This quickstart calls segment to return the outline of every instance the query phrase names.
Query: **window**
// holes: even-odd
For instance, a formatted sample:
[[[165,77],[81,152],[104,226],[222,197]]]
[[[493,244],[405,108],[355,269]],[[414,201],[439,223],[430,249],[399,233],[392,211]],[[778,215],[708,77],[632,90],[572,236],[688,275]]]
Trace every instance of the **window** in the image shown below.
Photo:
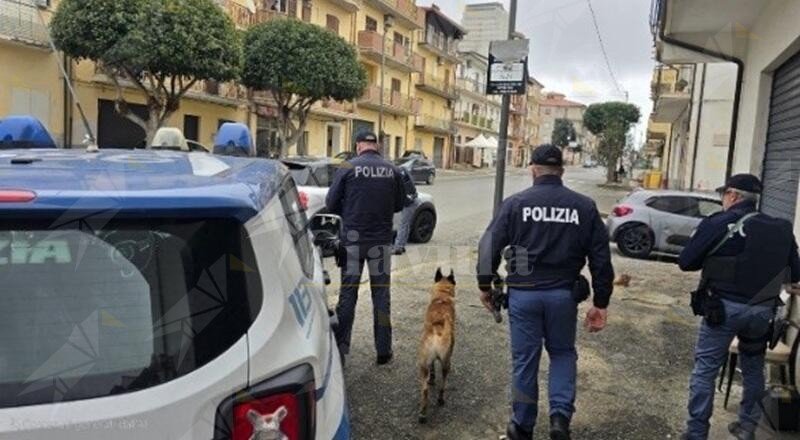
[[[401,82],[399,79],[393,78],[391,80],[391,90],[394,92],[400,92],[401,90]]]
[[[326,27],[330,30],[338,35],[339,31],[339,19],[335,16],[329,14],[327,15],[326,16]]]
[[[373,32],[377,32],[378,28],[378,25],[376,20],[371,17],[367,16],[366,19],[366,25],[365,30]]]
[[[228,123],[233,123],[234,121],[226,119],[218,119],[218,124],[217,128],[220,128],[223,124]]]
[[[290,177],[285,180],[279,197],[283,207],[301,267],[307,277],[312,278],[314,270],[314,254],[308,231],[306,227],[307,221],[305,213],[301,208],[299,202],[299,195],[293,179]]]
[[[647,202],[647,205],[654,209],[661,211],[678,215],[693,217],[700,217],[700,214],[697,199],[692,197],[672,196],[664,196],[662,197],[657,197]]]
[[[110,220],[89,225],[83,221],[66,222],[54,228],[52,220],[18,219],[0,221],[0,296],[4,301],[0,313],[0,408],[76,400],[119,394],[156,386],[192,372],[219,356],[243,337],[261,306],[262,291],[257,271],[242,271],[240,267],[257,267],[244,227],[235,221],[216,219],[163,219]]]
[[[306,22],[310,22],[311,20],[312,9],[312,5],[310,1],[303,1],[301,15],[302,13],[302,20]]]
[[[712,200],[704,199],[698,199],[698,211],[700,217],[707,217],[716,213],[721,212],[722,208],[721,202]]]
[[[549,108],[545,108],[544,111],[545,115],[551,115],[551,109]]]

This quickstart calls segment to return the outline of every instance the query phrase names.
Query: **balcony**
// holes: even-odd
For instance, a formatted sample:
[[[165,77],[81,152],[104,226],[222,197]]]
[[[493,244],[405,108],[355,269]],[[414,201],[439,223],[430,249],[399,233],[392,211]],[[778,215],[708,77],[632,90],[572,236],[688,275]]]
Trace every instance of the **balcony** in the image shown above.
[[[351,119],[355,116],[356,110],[355,104],[351,102],[339,102],[331,100],[324,100],[318,102],[311,108],[311,112],[320,116],[325,116],[334,119]]]
[[[383,95],[383,106],[381,105],[380,92],[380,87],[376,86],[369,86],[365,91],[363,95],[358,102],[359,106],[380,112],[382,106],[384,112],[396,115],[407,116],[417,113],[419,105],[418,100],[412,98],[399,92],[393,91],[386,89]]]
[[[221,83],[211,80],[205,81],[196,81],[187,93],[187,97],[213,102],[225,105],[235,105],[248,99],[246,87],[231,82]]]
[[[372,5],[384,13],[392,15],[397,21],[399,25],[413,30],[424,28],[424,14],[421,22],[417,7],[412,0],[363,0],[368,4]]]
[[[457,49],[458,45],[456,40],[448,40],[444,35],[431,33],[426,30],[424,39],[418,42],[420,47],[426,49],[440,57],[452,63],[457,63],[460,61]]]
[[[241,4],[233,0],[218,0],[217,2],[220,6],[233,21],[237,28],[244,29],[259,24],[279,18],[284,18],[288,17],[287,13],[263,8],[258,9],[254,12]]]
[[[416,117],[415,126],[417,129],[434,133],[447,135],[455,133],[455,129],[451,120],[438,118],[430,115],[420,115]]]
[[[1,39],[46,49],[50,48],[47,29],[41,22],[38,15],[37,7],[29,0],[19,0],[14,2],[6,1],[0,1],[0,39]]]
[[[432,75],[421,74],[416,85],[417,89],[451,100],[455,100],[457,97],[455,88],[450,81],[443,78],[436,77]]]
[[[477,114],[471,114],[468,112],[463,112],[462,114],[454,116],[455,121],[465,124],[467,124],[479,129],[493,131],[495,131],[494,120]]]
[[[423,68],[423,59],[409,48],[397,43],[387,41],[385,48],[385,62],[388,67],[407,72],[422,72]],[[358,46],[362,55],[375,64],[380,65],[382,56],[382,38],[380,34],[372,31],[360,31],[358,35]]]

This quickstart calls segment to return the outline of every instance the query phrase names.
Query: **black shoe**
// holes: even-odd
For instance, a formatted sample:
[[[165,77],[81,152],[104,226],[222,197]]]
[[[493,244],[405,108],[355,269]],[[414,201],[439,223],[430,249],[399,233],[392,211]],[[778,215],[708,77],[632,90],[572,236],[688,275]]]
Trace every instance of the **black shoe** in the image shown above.
[[[738,422],[733,422],[728,425],[728,430],[732,436],[738,440],[755,440],[755,434],[744,429],[740,422],[736,421]]]
[[[403,255],[406,251],[404,247],[394,247],[393,245],[392,250],[392,254],[397,256],[398,255]]]
[[[384,365],[390,363],[393,358],[393,353],[391,353],[387,355],[378,355],[376,361],[377,365]]]
[[[528,432],[523,429],[513,422],[509,422],[507,429],[507,440],[532,440],[532,432]]]
[[[563,415],[559,414],[555,414],[550,417],[550,440],[569,440],[571,439],[569,427],[570,423],[569,419]]]

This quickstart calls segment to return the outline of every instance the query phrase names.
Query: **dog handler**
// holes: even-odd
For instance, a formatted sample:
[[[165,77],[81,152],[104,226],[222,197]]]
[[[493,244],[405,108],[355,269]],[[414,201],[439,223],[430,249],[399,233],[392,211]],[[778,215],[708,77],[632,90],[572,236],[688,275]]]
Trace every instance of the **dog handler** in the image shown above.
[[[370,132],[362,132],[357,135],[356,143],[358,156],[337,170],[326,198],[326,205],[329,211],[342,217],[343,229],[343,248],[339,258],[341,269],[341,291],[336,311],[339,318],[339,325],[336,330],[336,337],[343,362],[349,350],[360,281],[364,263],[368,265],[373,307],[373,331],[378,365],[384,365],[392,359],[392,332],[390,312],[391,254],[393,214],[402,210],[406,196],[399,169],[382,157],[378,149],[377,136]]]
[[[561,178],[564,172],[562,152],[556,147],[547,143],[536,148],[530,161],[534,182],[533,186],[506,199],[480,241],[477,272],[481,300],[487,309],[493,310],[490,295],[491,282],[506,247],[509,295],[509,315],[513,364],[512,395],[513,416],[508,428],[509,440],[531,439],[537,417],[538,391],[537,379],[543,340],[551,362],[549,371],[550,439],[570,439],[569,424],[575,409],[577,356],[575,345],[578,302],[586,298],[574,298],[573,289],[588,258],[594,292],[594,306],[588,312],[585,324],[590,332],[600,331],[606,326],[607,308],[614,287],[608,235],[593,200],[564,187]]]

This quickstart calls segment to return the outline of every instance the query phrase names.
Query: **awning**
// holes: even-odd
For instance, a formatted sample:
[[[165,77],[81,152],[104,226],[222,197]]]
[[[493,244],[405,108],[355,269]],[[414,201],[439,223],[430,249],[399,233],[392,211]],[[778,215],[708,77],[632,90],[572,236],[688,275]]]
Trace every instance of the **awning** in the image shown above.
[[[486,148],[497,149],[497,140],[493,138],[488,138],[481,134],[479,136],[470,141],[465,144],[466,147],[479,148]]]

